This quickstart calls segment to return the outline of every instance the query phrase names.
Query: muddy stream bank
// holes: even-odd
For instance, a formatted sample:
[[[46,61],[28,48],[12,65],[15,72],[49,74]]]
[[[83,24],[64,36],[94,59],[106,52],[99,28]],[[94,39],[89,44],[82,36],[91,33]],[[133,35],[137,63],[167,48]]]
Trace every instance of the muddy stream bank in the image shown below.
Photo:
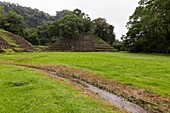
[[[71,80],[73,82],[75,82],[82,85],[87,88],[99,95],[100,97],[109,103],[110,103],[119,107],[122,109],[123,109],[131,113],[151,113],[150,111],[146,110],[143,108],[135,104],[128,101],[123,98],[113,94],[107,91],[101,89],[88,83],[83,81],[79,79],[68,77],[70,78],[66,77],[63,77],[59,75],[55,71],[51,71],[39,68],[36,67],[35,69],[40,71],[48,73],[58,77]]]

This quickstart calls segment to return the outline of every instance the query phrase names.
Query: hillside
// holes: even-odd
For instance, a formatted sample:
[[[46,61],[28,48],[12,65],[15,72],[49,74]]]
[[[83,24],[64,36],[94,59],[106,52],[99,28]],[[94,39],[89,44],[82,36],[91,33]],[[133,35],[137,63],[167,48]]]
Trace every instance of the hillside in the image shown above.
[[[24,17],[24,19],[28,27],[36,27],[40,25],[44,22],[46,21],[50,21],[54,19],[55,18],[46,13],[37,9],[33,9],[29,7],[25,7],[18,5],[20,4],[15,4],[7,2],[1,2],[0,0],[0,6],[3,6],[6,13],[7,12],[12,11],[17,13],[18,14],[19,14]]]
[[[0,30],[0,52],[14,51],[18,52],[22,52],[26,51],[24,52],[34,51],[34,50],[31,44],[29,43],[23,38],[19,36],[13,34],[9,32],[5,31],[1,29]]]

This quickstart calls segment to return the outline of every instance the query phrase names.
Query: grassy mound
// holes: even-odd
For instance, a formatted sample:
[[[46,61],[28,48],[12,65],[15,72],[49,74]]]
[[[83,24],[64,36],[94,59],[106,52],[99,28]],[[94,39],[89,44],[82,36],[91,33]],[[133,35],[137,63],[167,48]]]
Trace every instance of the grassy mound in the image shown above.
[[[13,34],[4,30],[0,29],[0,52],[4,52],[8,53],[15,52],[25,52],[23,51],[27,52],[30,51],[34,51],[33,46],[29,43],[23,38],[19,36]]]

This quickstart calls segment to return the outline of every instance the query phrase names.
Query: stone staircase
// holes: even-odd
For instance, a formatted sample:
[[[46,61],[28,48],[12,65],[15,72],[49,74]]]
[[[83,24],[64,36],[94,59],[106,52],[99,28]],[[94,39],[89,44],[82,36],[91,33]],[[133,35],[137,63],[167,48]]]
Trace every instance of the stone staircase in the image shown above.
[[[65,44],[61,43],[56,43],[51,46],[45,49],[45,51],[55,51],[53,52],[58,51],[64,51],[62,52],[69,51],[67,52],[71,51],[70,44],[68,43],[63,43]]]
[[[81,35],[81,36],[73,38],[71,42],[71,49],[72,51],[87,52],[91,52],[95,50],[95,48],[93,42],[93,37],[89,36],[85,36]]]
[[[80,36],[75,37],[71,39],[71,41],[66,38],[62,38],[57,41],[51,46],[45,49],[47,50],[44,51],[63,51],[63,52],[67,51],[70,52],[68,51],[77,52],[92,52],[96,51],[101,52],[114,52],[118,50],[115,49],[100,38],[95,36],[84,35],[80,35]]]
[[[71,45],[68,39],[66,38],[61,38],[59,39],[53,44],[44,50],[45,51],[50,51],[55,52],[59,51],[63,52],[67,52],[71,51]]]

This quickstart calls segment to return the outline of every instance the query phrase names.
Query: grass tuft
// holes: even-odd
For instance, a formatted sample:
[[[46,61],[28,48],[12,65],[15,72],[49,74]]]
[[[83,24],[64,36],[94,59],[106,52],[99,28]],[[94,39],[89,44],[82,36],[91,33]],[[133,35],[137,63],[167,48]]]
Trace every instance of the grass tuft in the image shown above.
[[[13,82],[9,82],[8,84],[12,86],[25,86],[29,84],[29,82],[23,81],[17,81]]]

